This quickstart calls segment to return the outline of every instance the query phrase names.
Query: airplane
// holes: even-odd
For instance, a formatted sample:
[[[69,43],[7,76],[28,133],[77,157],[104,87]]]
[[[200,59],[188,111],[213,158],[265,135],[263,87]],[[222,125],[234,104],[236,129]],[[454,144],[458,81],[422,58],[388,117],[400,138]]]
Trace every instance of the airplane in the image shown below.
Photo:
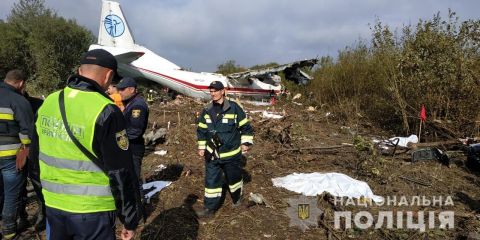
[[[92,44],[89,49],[103,49],[114,55],[118,63],[118,70],[120,75],[135,78],[143,78],[153,81],[162,85],[181,94],[195,98],[204,99],[210,99],[210,95],[208,87],[212,81],[219,81],[223,83],[229,96],[251,96],[255,98],[260,98],[271,97],[280,93],[282,88],[281,84],[281,80],[277,73],[283,72],[287,78],[292,79],[300,84],[305,84],[312,79],[309,75],[299,69],[303,67],[312,67],[317,63],[317,59],[304,60],[267,69],[242,72],[225,76],[221,74],[204,72],[195,72],[187,71],[168,60],[156,54],[143,46],[136,44],[122,11],[119,3],[114,1],[102,0],[102,10],[101,14],[99,32],[97,44]]]

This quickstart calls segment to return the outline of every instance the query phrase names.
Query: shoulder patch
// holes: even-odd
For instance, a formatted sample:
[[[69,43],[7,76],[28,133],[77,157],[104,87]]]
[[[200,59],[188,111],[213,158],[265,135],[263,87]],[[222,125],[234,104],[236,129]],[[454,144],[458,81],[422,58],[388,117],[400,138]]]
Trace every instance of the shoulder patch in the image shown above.
[[[128,150],[129,146],[129,141],[126,132],[126,130],[122,130],[122,131],[116,133],[115,135],[117,144],[120,149],[124,150]]]
[[[139,109],[136,109],[132,110],[132,117],[134,118],[138,118],[140,116],[141,110]]]

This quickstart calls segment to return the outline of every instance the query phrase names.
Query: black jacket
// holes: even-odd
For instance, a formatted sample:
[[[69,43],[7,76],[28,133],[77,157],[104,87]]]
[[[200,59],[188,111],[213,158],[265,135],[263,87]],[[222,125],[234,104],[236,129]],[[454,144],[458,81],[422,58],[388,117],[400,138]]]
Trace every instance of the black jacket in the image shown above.
[[[199,149],[205,149],[210,152],[208,148],[209,142],[216,142],[213,144],[219,146],[217,150],[220,155],[220,159],[237,158],[242,154],[239,149],[241,144],[248,145],[253,144],[253,130],[243,109],[234,101],[225,99],[222,106],[214,105],[212,102],[205,106],[198,119],[197,137]],[[225,153],[232,153],[233,150],[234,155],[226,154],[228,156],[222,157],[221,155]]]
[[[29,170],[33,170],[37,172],[35,176],[39,176],[38,155],[39,157],[38,135],[34,132],[31,139],[31,144],[28,158]],[[24,96],[28,101],[29,102],[36,120],[38,110],[41,106],[43,104],[43,100],[38,98],[32,97],[27,93],[25,93]],[[32,165],[34,165],[33,168],[32,167],[31,169]]]
[[[137,94],[128,100],[124,101],[125,108],[123,113],[125,117],[127,126],[126,129],[127,135],[131,144],[135,144],[142,145],[144,144],[144,140],[143,135],[147,127],[148,122],[149,112],[148,106],[143,98]]]
[[[20,138],[29,142],[33,133],[33,112],[28,101],[10,85],[0,82],[0,114],[6,117],[0,117],[0,145],[6,145],[20,143]],[[7,118],[13,114],[13,121]]]
[[[30,104],[31,107],[34,114],[35,115],[43,103],[44,100],[42,99],[30,96],[26,91],[24,94],[24,96]]]
[[[103,164],[101,168],[105,170],[110,180],[111,191],[115,200],[119,218],[127,230],[133,230],[137,227],[142,215],[140,194],[137,179],[133,169],[132,153],[130,149],[122,150],[118,145],[116,139],[115,134],[126,129],[124,117],[120,109],[112,103],[106,106],[96,120],[93,143],[93,150],[98,158]],[[111,100],[96,82],[82,76],[74,75],[68,79],[67,85],[71,88],[83,91],[94,91],[104,95],[107,99]]]

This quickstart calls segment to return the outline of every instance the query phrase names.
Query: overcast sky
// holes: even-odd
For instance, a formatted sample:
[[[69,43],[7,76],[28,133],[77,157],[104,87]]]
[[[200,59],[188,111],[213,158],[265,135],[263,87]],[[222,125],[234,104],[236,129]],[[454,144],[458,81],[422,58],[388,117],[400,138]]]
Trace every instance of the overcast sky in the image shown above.
[[[456,12],[461,20],[480,18],[480,0],[472,0],[347,0],[249,0],[245,1],[219,0],[120,0],[123,11],[137,44],[142,45],[182,67],[198,71],[215,71],[218,65],[228,60],[235,60],[237,64],[248,67],[258,64],[273,62],[282,63],[325,55],[336,56],[339,49],[352,45],[360,39],[369,40],[371,32],[369,26],[377,19],[393,28],[400,28],[404,25],[415,24],[421,19],[430,19],[438,10],[445,19],[449,8]],[[100,20],[101,0],[45,0],[46,6],[52,9],[65,18],[74,19],[97,35]],[[15,0],[0,0],[0,19],[6,19]]]

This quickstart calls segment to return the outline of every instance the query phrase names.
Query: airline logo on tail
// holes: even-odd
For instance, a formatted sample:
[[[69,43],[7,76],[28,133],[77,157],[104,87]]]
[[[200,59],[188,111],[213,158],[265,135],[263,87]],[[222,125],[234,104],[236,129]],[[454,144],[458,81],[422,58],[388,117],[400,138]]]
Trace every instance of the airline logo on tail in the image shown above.
[[[99,27],[98,44],[102,46],[116,47],[129,48],[135,48],[134,40],[129,29],[128,24],[123,14],[118,2],[104,0],[102,6],[102,12]]]
[[[112,14],[105,16],[104,23],[105,29],[109,35],[113,37],[117,37],[121,36],[124,32],[125,31],[125,27],[124,23],[120,17],[116,15]]]

